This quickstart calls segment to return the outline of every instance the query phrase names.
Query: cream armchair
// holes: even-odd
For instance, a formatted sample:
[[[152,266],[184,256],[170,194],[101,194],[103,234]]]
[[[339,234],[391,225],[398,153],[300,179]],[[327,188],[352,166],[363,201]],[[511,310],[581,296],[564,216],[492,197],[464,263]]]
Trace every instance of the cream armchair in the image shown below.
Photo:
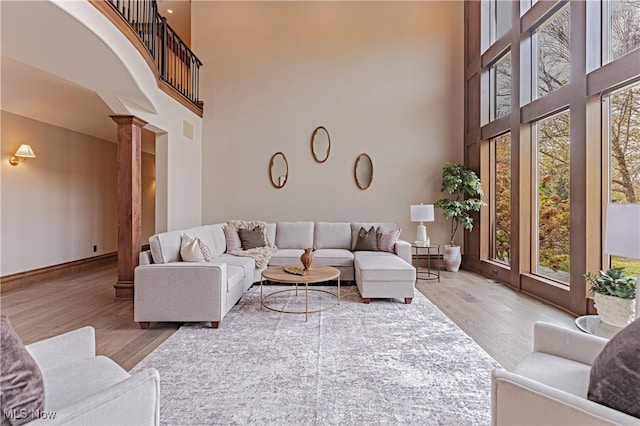
[[[44,380],[45,398],[45,408],[42,416],[29,424],[118,425],[159,425],[159,373],[153,368],[130,374],[109,358],[95,355],[95,330],[91,327],[85,327],[25,346],[40,368]]]
[[[581,425],[640,425],[639,419],[587,399],[590,372],[592,363],[608,340],[575,330],[539,322],[534,325],[534,349],[510,372],[503,369],[495,369],[492,374],[492,425]]]

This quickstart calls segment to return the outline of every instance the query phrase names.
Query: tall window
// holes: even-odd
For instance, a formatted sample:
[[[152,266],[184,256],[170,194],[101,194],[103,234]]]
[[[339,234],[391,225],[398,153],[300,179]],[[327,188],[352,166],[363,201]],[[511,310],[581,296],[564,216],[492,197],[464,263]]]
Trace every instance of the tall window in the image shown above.
[[[570,259],[570,225],[569,221],[570,207],[570,176],[569,157],[570,153],[569,122],[569,111],[565,111],[540,121],[533,126],[535,130],[536,152],[534,156],[536,164],[536,221],[534,229],[537,246],[535,252],[534,264],[532,270],[537,274],[564,283],[569,283]]]
[[[496,119],[511,113],[511,54],[509,51],[490,68],[490,90],[491,94],[489,98],[490,102],[490,120]]]
[[[491,40],[492,42],[498,39],[510,29],[511,25],[511,13],[512,1],[495,0],[491,0],[491,11],[492,35]]]
[[[533,35],[533,39],[537,47],[537,54],[534,59],[536,75],[537,90],[535,91],[536,97],[542,97],[546,94],[563,86],[569,82],[570,70],[570,17],[569,8],[565,7],[552,18],[536,30]]]
[[[608,23],[608,30],[605,30],[605,38],[604,42],[605,50],[605,62],[612,61],[640,47],[640,2],[637,0],[612,0],[604,2],[606,20],[605,23]]]
[[[612,94],[608,98],[608,116],[609,130],[608,134],[609,144],[609,202],[614,203],[640,203],[640,83]],[[640,260],[631,260],[611,256],[611,266],[622,268],[631,275],[640,275]]]
[[[491,197],[490,201],[491,217],[491,259],[497,261],[510,265],[511,261],[511,140],[511,135],[508,133],[490,140],[491,182]]]

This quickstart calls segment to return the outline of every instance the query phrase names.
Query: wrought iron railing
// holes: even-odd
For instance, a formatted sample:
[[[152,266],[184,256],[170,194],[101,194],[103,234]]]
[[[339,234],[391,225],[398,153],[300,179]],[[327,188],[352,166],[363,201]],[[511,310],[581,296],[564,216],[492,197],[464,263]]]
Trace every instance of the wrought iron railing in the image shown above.
[[[176,90],[198,108],[202,108],[202,103],[199,98],[199,69],[203,64],[190,49],[167,23],[166,19],[159,14],[156,0],[107,0],[119,13],[137,34],[153,58],[158,70],[160,78]]]

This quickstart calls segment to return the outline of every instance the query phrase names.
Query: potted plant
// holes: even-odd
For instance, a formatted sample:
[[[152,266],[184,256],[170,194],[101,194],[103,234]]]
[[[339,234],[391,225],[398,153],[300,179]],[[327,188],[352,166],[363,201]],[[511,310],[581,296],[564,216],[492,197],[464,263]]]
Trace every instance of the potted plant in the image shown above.
[[[451,195],[455,195],[454,199],[442,199],[436,202],[435,206],[443,210],[443,218],[451,220],[451,228],[449,244],[445,245],[443,259],[447,271],[458,271],[461,261],[460,246],[455,245],[455,237],[459,227],[469,231],[473,229],[473,218],[470,212],[477,212],[485,204],[480,198],[483,194],[480,180],[475,172],[459,164],[447,163],[443,170],[441,192],[445,192]]]
[[[602,322],[617,327],[624,327],[633,321],[635,317],[635,303],[637,279],[634,277],[626,275],[621,268],[612,268],[605,271],[600,270],[600,276],[596,276],[590,273],[584,275],[585,281],[591,284],[591,290],[594,294],[594,304]]]

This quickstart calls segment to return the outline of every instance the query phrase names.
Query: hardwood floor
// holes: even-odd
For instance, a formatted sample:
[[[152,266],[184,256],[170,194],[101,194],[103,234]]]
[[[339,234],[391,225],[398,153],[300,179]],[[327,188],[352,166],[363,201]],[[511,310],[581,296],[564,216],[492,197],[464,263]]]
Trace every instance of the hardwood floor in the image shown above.
[[[179,323],[152,323],[151,328],[143,331],[133,320],[133,302],[129,300],[114,300],[114,284],[117,279],[117,265],[113,263],[48,281],[37,282],[28,286],[8,291],[0,297],[0,306],[2,313],[8,315],[17,332],[27,344],[90,324],[96,329],[97,347],[98,354],[108,356],[128,370],[134,366],[178,329]],[[531,349],[533,322],[540,320],[575,328],[573,316],[559,309],[517,292],[508,287],[473,273],[461,271],[457,273],[442,272],[441,282],[433,281],[420,281],[416,287],[504,367],[509,368]],[[224,319],[220,326],[224,328]]]

